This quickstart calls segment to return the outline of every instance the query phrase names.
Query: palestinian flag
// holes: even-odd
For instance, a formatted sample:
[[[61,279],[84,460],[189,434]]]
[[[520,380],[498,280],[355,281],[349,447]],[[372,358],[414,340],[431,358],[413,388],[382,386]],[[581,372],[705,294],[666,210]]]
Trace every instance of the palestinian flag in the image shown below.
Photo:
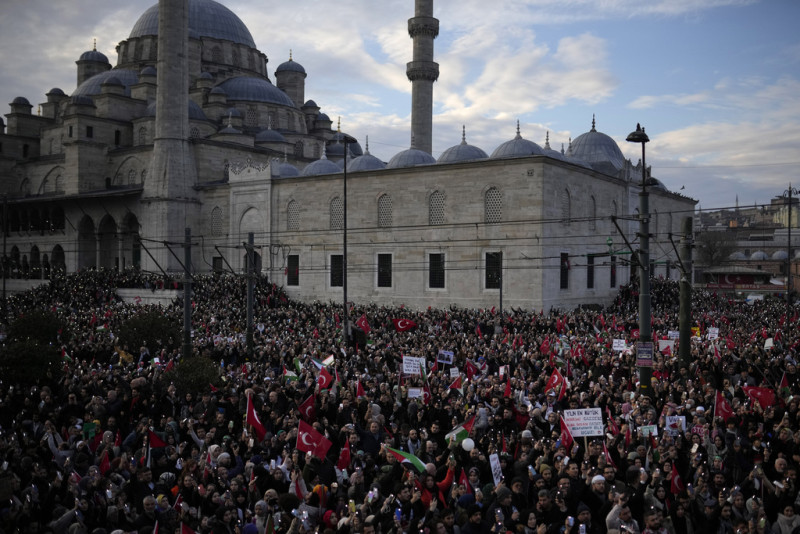
[[[385,449],[392,454],[397,460],[407,467],[412,466],[416,468],[419,473],[425,472],[425,464],[416,456],[406,452],[388,447]]]
[[[445,441],[450,442],[451,439],[453,439],[457,445],[459,443],[468,437],[474,425],[476,417],[474,415],[471,419],[459,425],[450,432],[445,436]]]
[[[283,367],[283,378],[284,378],[286,382],[295,381],[299,379],[298,375],[294,372],[287,369],[285,365]]]

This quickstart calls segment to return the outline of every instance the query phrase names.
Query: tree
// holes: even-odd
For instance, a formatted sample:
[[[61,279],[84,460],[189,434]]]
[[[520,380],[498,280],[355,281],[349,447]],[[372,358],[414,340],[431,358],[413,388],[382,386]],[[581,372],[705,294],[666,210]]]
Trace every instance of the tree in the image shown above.
[[[164,348],[171,350],[178,347],[181,342],[181,324],[177,318],[158,311],[145,311],[126,321],[116,333],[121,345],[126,346],[131,350],[138,351],[139,347],[146,346],[150,351],[151,355],[156,356],[155,352]]]
[[[220,373],[220,365],[206,355],[201,356],[182,359],[172,370],[162,375],[162,383],[173,383],[179,394],[184,394],[188,392],[207,391],[210,384],[216,387],[221,385]]]
[[[698,263],[707,267],[714,267],[719,266],[726,262],[730,256],[736,249],[736,242],[733,236],[726,232],[707,232],[700,232],[695,235],[695,248]]]
[[[66,339],[67,335],[64,335],[65,323],[57,314],[49,311],[38,310],[29,312],[17,318],[10,326],[8,333],[9,342],[14,342],[33,341],[45,346],[51,346],[56,347],[60,345],[60,340]]]
[[[20,341],[15,341],[4,347],[0,359],[0,375],[8,384],[41,384],[54,382],[56,376],[61,373],[60,352],[56,346],[43,344],[35,340],[28,339]]]

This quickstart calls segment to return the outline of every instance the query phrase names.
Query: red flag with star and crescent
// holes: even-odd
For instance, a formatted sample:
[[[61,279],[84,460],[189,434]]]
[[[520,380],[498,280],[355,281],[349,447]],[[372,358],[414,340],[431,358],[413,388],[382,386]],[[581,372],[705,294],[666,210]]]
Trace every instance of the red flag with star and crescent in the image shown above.
[[[321,367],[320,371],[316,381],[320,389],[326,389],[330,387],[333,383],[333,376],[329,373],[325,367]]]
[[[300,419],[299,423],[296,448],[304,452],[308,452],[320,459],[324,460],[327,453],[332,444],[332,442],[306,422]]]
[[[351,461],[351,457],[350,446],[349,440],[345,440],[345,443],[341,450],[336,466],[338,469],[343,470],[349,467]]]
[[[772,389],[765,387],[754,387],[746,386],[742,388],[749,398],[759,403],[762,409],[765,409],[769,406],[775,404],[775,393]]]
[[[405,332],[411,330],[417,326],[416,322],[403,318],[398,319],[391,319],[395,327],[396,331],[401,332]]]
[[[315,396],[312,394],[298,406],[298,409],[302,418],[307,421],[313,421],[316,416],[315,400]]]
[[[573,441],[574,441],[571,433],[567,425],[562,417],[560,418],[561,432],[560,437],[561,443],[569,452],[572,447]]]
[[[715,407],[715,416],[720,417],[726,422],[730,418],[734,415],[732,407],[730,403],[719,390],[716,392]]]
[[[370,332],[371,328],[370,328],[368,320],[365,313],[356,321],[356,325],[367,334]]]
[[[257,437],[259,442],[263,441],[266,434],[266,429],[259,419],[252,400],[252,394],[247,394],[246,423],[252,427]]]

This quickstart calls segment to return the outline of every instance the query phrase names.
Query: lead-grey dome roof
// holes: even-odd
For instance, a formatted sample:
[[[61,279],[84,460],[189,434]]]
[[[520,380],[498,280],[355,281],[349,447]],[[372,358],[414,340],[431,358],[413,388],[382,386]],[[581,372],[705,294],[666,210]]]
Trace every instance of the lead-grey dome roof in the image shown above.
[[[57,87],[53,87],[47,94],[48,95],[52,95],[65,96],[65,94],[63,90]]]
[[[516,136],[513,139],[503,143],[495,149],[490,158],[498,158],[515,157],[535,155],[543,155],[543,150],[539,145],[529,140],[522,138],[520,132],[519,122],[518,120]]]
[[[303,66],[297,62],[292,60],[291,55],[289,60],[280,64],[277,68],[275,72],[276,74],[280,72],[296,72],[306,74],[306,72]]]
[[[322,158],[313,162],[304,168],[301,174],[303,176],[312,176],[332,174],[336,174],[342,172],[342,169],[335,163],[327,158],[325,154],[323,154]]]
[[[273,143],[277,142],[288,143],[287,139],[279,132],[275,130],[269,129],[264,129],[257,133],[255,138],[255,142],[268,142]]]
[[[72,94],[71,96],[89,96],[101,94],[101,85],[113,78],[117,78],[120,83],[125,86],[124,92],[125,96],[130,96],[130,87],[138,83],[139,81],[137,72],[129,69],[113,69],[95,75],[81,83]]]
[[[261,78],[246,76],[240,76],[226,80],[217,86],[223,89],[227,95],[229,101],[265,102],[294,107],[292,100],[281,90],[265,79]]]
[[[438,159],[437,163],[452,163],[479,160],[488,158],[487,153],[478,147],[471,145],[466,142],[465,131],[465,127],[462,125],[462,140],[460,144],[451,147],[445,150]]]
[[[763,251],[759,250],[752,253],[749,259],[752,260],[758,261],[767,260],[768,258],[767,254]]]
[[[591,130],[579,136],[572,141],[570,156],[590,164],[594,168],[602,172],[608,172],[612,170],[608,168],[608,164],[615,170],[611,173],[617,172],[623,168],[625,159],[617,143],[609,136],[596,130],[594,117],[593,117]]]
[[[434,157],[426,152],[415,148],[410,148],[399,153],[392,157],[386,166],[389,169],[411,167],[422,165],[436,164],[436,161]]]
[[[26,105],[31,106],[31,105],[28,99],[24,97],[20,96],[13,98],[12,105]]]
[[[106,55],[94,49],[86,52],[80,55],[79,61],[91,61],[105,63],[109,63]]]
[[[188,100],[188,118],[191,120],[208,120],[201,107],[189,98]],[[147,106],[144,117],[156,117],[157,102],[153,101]]]
[[[278,170],[278,178],[284,178],[295,177],[300,176],[300,172],[296,167],[292,165],[287,162],[284,162],[279,165]]]
[[[732,260],[738,261],[742,260],[746,260],[747,258],[744,253],[740,251],[737,251],[730,254],[729,259]]]
[[[775,252],[774,252],[771,257],[774,260],[783,260],[783,261],[787,260],[788,256],[788,252],[785,250],[779,250]]]
[[[228,8],[212,0],[189,0],[189,35],[196,38],[207,37],[231,41],[235,43],[243,44],[255,49],[256,46],[251,34],[243,22]],[[129,36],[131,38],[154,35],[158,35],[158,3],[145,11],[136,22]]]

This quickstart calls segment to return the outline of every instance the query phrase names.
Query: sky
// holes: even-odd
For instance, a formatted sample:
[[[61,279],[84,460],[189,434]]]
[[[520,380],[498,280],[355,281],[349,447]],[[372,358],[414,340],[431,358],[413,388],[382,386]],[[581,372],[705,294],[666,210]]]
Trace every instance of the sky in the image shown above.
[[[434,0],[434,16],[440,20],[440,33],[433,46],[441,74],[434,86],[433,156],[460,142],[464,126],[467,142],[489,152],[515,136],[517,120],[523,137],[543,146],[547,133],[553,149],[590,130],[594,115],[597,130],[611,136],[634,165],[641,156],[641,146],[625,142],[626,136],[641,122],[650,138],[645,161],[668,188],[696,199],[702,210],[766,203],[792,186],[800,188],[800,47],[800,0],[603,0]],[[307,70],[305,95],[364,146],[368,135],[370,152],[385,161],[410,146],[411,85],[404,72],[413,50],[406,23],[414,11],[413,0],[272,1],[220,0],[247,25],[259,49],[269,57],[268,70],[273,83],[275,68],[291,56]],[[54,86],[70,94],[76,87],[76,59],[96,45],[116,65],[116,44],[127,38],[136,20],[155,0],[0,0],[0,108],[5,115],[13,98],[24,95],[35,107]]]

